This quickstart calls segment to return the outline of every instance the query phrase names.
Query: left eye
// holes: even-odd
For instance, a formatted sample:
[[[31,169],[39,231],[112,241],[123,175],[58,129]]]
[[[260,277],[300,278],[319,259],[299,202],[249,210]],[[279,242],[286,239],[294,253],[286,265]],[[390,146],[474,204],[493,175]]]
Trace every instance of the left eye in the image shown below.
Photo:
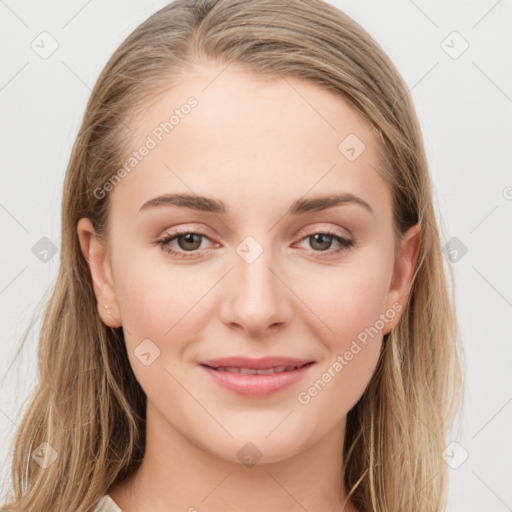
[[[192,251],[196,251],[201,247],[202,238],[208,238],[206,235],[199,233],[185,231],[179,232],[171,236],[167,236],[163,239],[156,242],[167,252],[174,255],[185,258],[195,256],[192,254],[186,254]],[[171,247],[171,242],[176,240],[178,243],[179,249],[184,252],[178,251]]]
[[[324,252],[329,254],[338,253],[342,251],[347,250],[354,245],[354,242],[343,237],[336,232],[320,232],[308,235],[301,240],[310,240],[310,246],[318,248],[313,252]],[[336,249],[331,249],[330,247],[334,241],[341,245]]]
[[[209,239],[206,234],[187,231],[181,231],[168,236],[156,242],[166,252],[180,258],[197,258],[197,252],[201,246],[202,238]],[[310,244],[313,248],[313,253],[325,253],[329,255],[347,250],[355,244],[353,240],[346,239],[337,232],[318,232],[310,234],[302,238],[301,241],[310,240]],[[333,240],[341,246],[335,249],[330,248],[333,242]],[[178,244],[178,250],[170,244],[176,241]]]

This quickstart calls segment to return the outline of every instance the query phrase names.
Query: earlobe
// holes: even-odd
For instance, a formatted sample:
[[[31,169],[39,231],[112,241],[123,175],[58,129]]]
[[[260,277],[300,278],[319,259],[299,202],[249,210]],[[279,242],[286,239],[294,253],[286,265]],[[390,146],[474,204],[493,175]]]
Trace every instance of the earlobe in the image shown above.
[[[400,252],[397,257],[395,263],[393,276],[387,299],[387,307],[396,310],[400,303],[400,313],[395,315],[392,321],[389,322],[382,333],[387,335],[398,322],[407,304],[412,283],[412,279],[417,263],[421,241],[421,230],[419,224],[416,224],[407,230],[402,239]]]
[[[112,275],[110,260],[106,247],[97,236],[89,218],[83,218],[78,222],[77,229],[81,250],[88,264],[95,295],[98,302],[98,314],[105,325],[115,328],[121,326],[121,322],[117,320],[120,316]]]

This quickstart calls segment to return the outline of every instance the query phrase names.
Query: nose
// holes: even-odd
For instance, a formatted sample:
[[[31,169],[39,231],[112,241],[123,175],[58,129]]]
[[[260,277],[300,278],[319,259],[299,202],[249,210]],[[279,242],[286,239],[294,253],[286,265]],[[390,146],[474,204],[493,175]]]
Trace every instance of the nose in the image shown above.
[[[258,337],[272,328],[289,322],[293,313],[292,305],[289,298],[293,296],[289,288],[286,275],[281,268],[270,256],[270,251],[264,251],[255,261],[249,262],[235,254],[233,261],[235,266],[224,279],[220,310],[221,320],[232,329],[242,330],[251,337]]]

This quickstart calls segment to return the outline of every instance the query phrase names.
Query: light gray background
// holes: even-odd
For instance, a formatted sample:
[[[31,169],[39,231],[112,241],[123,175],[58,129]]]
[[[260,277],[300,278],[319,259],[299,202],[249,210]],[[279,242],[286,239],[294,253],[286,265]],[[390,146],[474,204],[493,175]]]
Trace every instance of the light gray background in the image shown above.
[[[444,225],[443,245],[457,237],[468,249],[454,264],[457,282],[457,302],[467,364],[467,395],[460,428],[454,431],[448,458],[451,464],[450,511],[481,512],[512,510],[512,378],[511,367],[512,293],[512,122],[512,29],[512,4],[510,0],[455,1],[397,0],[381,2],[339,0],[331,2],[359,22],[381,45],[397,65],[411,91],[423,129],[437,203]],[[108,2],[75,0],[47,2],[0,0],[0,45],[3,50],[0,83],[2,169],[0,195],[1,254],[0,293],[2,340],[0,362],[1,391],[0,410],[0,477],[5,480],[0,497],[9,491],[11,439],[36,379],[38,321],[18,362],[8,372],[8,366],[36,307],[56,277],[59,253],[44,263],[31,250],[45,236],[59,248],[61,191],[65,169],[90,91],[110,55],[136,26],[168,2],[158,1],[112,0]],[[41,58],[30,45],[41,44],[42,32],[46,31],[59,43],[56,51],[46,59]],[[452,32],[456,31],[470,46],[460,56],[464,41]]]

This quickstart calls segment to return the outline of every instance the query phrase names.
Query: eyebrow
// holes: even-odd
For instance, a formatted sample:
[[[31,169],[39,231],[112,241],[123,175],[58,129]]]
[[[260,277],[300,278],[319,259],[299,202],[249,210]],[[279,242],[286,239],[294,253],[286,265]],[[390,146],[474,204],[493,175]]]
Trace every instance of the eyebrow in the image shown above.
[[[193,194],[166,194],[152,199],[143,204],[139,212],[153,208],[171,205],[216,214],[225,215],[229,214],[229,210],[223,201]],[[287,215],[294,216],[306,213],[321,211],[340,205],[347,204],[354,204],[362,206],[373,215],[375,214],[372,208],[367,202],[351,193],[343,193],[324,196],[319,196],[306,199],[299,199],[293,202],[288,210]]]

